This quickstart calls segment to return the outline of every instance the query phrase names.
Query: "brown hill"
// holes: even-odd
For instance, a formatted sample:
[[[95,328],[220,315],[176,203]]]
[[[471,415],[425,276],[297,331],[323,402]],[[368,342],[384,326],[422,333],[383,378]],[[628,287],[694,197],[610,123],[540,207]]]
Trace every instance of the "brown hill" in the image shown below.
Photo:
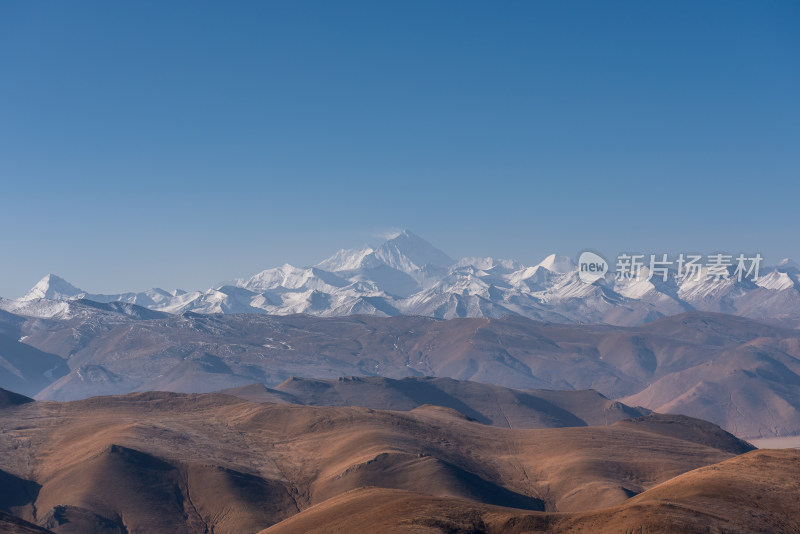
[[[0,409],[4,408],[17,406],[35,401],[30,398],[20,394],[0,388]]]
[[[715,358],[662,377],[640,392],[619,400],[628,404],[645,406],[659,412],[684,413],[716,422],[737,435],[752,437],[789,436],[800,433],[800,377],[797,373],[798,361],[792,346],[786,347],[795,341],[776,338],[759,338],[738,346],[720,351]]]
[[[605,534],[648,532],[694,534],[713,532],[735,534],[765,533],[788,534],[800,531],[800,509],[796,505],[800,487],[800,451],[781,450],[777,451],[755,451],[715,465],[688,472],[641,494],[618,506],[586,513],[558,514],[546,513],[532,514],[501,507],[481,505],[454,498],[439,498],[398,490],[363,488],[343,494],[308,509],[264,531],[260,534],[296,534],[361,532],[412,533],[458,533],[519,534],[532,532],[563,533],[587,532]]]
[[[368,376],[390,378],[437,376],[520,389],[593,390],[609,398],[650,409],[696,416],[715,422],[745,438],[800,435],[800,332],[723,314],[691,312],[665,318],[635,328],[541,323],[519,317],[441,320],[407,316],[384,318],[364,316],[325,318],[303,316],[207,315],[188,313],[178,316],[143,318],[85,308],[81,313],[45,320],[12,316],[0,317],[0,332],[7,344],[0,367],[0,385],[43,399],[68,400],[97,395],[152,390],[207,392],[259,382],[273,388],[295,375],[330,380],[343,376]]]
[[[609,426],[527,430],[491,427],[468,419],[451,409],[426,406],[405,413],[357,407],[319,407],[252,403],[228,395],[210,394],[139,393],[118,397],[101,397],[67,403],[36,402],[0,412],[0,467],[14,484],[28,490],[3,493],[0,508],[56,532],[134,533],[141,532],[255,532],[281,522],[313,506],[369,486],[423,495],[431,501],[453,499],[470,506],[504,505],[530,511],[584,512],[622,504],[634,496],[688,471],[733,457],[751,447],[706,423],[657,415]]]
[[[15,516],[0,511],[0,532],[7,534],[52,534],[52,531],[43,528],[23,520]]]
[[[593,390],[573,391],[541,390],[516,390],[488,384],[433,377],[394,379],[379,377],[341,377],[336,380],[312,379],[293,377],[271,389],[259,383],[221,391],[235,396],[257,402],[272,402],[322,406],[360,406],[384,410],[407,411],[427,404],[451,408],[477,421],[494,426],[517,428],[551,428],[573,426],[594,426],[611,424],[620,420],[645,415],[649,411],[639,408],[633,408],[606,398]]]

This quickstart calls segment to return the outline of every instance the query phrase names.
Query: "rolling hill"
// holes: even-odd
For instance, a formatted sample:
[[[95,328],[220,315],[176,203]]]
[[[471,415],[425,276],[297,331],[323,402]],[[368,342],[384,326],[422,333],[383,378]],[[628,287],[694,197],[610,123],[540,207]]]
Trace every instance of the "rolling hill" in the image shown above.
[[[102,309],[76,301],[62,302],[68,313],[60,318],[25,317],[7,313],[0,315],[0,335],[7,343],[0,346],[0,386],[40,399],[67,400],[137,391],[210,392],[260,383],[272,389],[293,376],[329,380],[352,376],[392,379],[436,377],[483,383],[521,390],[595,390],[605,397],[632,406],[707,419],[746,439],[800,435],[800,332],[731,315],[693,312],[662,318],[638,327],[544,323],[516,316],[443,320],[416,316],[381,317],[367,316],[338,317],[182,314],[148,318],[134,309]],[[332,396],[326,402],[339,405],[348,398]]]
[[[611,424],[624,419],[645,415],[649,411],[639,408],[632,408],[616,401],[609,400],[593,390],[571,391],[543,390],[516,390],[488,384],[433,377],[394,379],[379,377],[341,377],[336,380],[310,379],[293,377],[273,388],[268,388],[260,383],[220,391],[255,402],[266,402],[321,406],[361,406],[375,409],[405,411],[428,405],[450,408],[484,424],[509,428],[551,428],[575,426],[598,426]]]
[[[601,510],[563,514],[532,514],[504,507],[481,505],[454,498],[436,497],[400,490],[377,488],[361,488],[338,496],[306,510],[278,524],[264,530],[259,534],[312,534],[375,531],[400,534],[482,533],[489,534],[521,534],[535,532],[554,534],[585,532],[607,534],[649,532],[699,534],[714,532],[737,534],[765,533],[788,534],[800,530],[800,514],[795,504],[800,487],[800,452],[792,450],[756,451],[676,477],[617,506]]]
[[[425,405],[405,413],[358,407],[325,407],[254,403],[224,394],[137,393],[119,397],[99,397],[66,403],[48,402],[29,403],[0,409],[0,467],[6,491],[0,495],[0,510],[57,533],[257,532],[267,528],[297,532],[307,521],[333,532],[334,520],[314,515],[321,510],[343,506],[341,515],[351,521],[374,514],[381,499],[389,498],[391,512],[379,518],[397,527],[407,524],[428,528],[428,532],[448,532],[448,512],[437,513],[438,522],[431,523],[427,513],[448,502],[466,514],[461,521],[485,520],[483,513],[511,514],[503,521],[552,521],[552,517],[578,521],[586,514],[602,516],[622,506],[634,518],[641,499],[684,474],[746,454],[752,447],[709,423],[680,416],[650,415],[605,426],[525,430],[493,427],[478,423],[449,408]],[[771,505],[756,512],[782,522],[794,521],[793,510]],[[427,502],[416,512],[399,517],[402,506],[392,501],[398,496]],[[791,475],[795,460],[787,456],[766,467],[761,477],[780,469]],[[706,502],[689,494],[686,498],[702,514]],[[767,504],[796,496],[789,491],[771,496]],[[352,500],[373,491],[386,497]],[[739,515],[750,514],[754,506],[739,506]]]

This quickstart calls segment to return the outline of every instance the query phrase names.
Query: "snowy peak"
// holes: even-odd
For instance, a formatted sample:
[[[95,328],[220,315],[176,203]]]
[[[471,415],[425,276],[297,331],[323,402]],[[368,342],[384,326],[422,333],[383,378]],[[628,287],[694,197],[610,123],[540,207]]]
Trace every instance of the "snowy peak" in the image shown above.
[[[552,272],[559,273],[567,273],[576,269],[576,266],[572,259],[566,256],[562,256],[554,254],[551,254],[536,266],[538,267],[542,267]]]
[[[445,269],[455,262],[446,254],[415,234],[407,230],[403,230],[375,249],[366,245],[353,249],[342,249],[332,256],[317,264],[317,268],[330,272],[353,271],[361,269],[374,269],[383,264],[408,274],[414,274],[419,272],[428,265]]]
[[[784,272],[780,272],[776,270],[771,272],[764,276],[759,277],[755,284],[761,287],[767,289],[779,291],[786,290],[794,287],[795,283],[788,274]]]
[[[298,268],[286,263],[281,267],[262,271],[246,281],[241,287],[254,291],[270,290],[279,288],[292,289],[300,289],[311,287],[316,289],[327,288],[337,288],[347,286],[349,282],[330,272],[315,267],[309,268]]]
[[[373,259],[374,251],[372,247],[365,245],[355,249],[340,249],[337,253],[316,265],[320,269],[333,272],[352,270],[374,267],[373,263],[379,263]]]
[[[388,240],[374,252],[375,257],[389,266],[410,274],[419,271],[427,265],[445,268],[450,266],[455,262],[449,256],[420,237],[407,230],[403,230],[400,234]]]
[[[460,260],[450,268],[455,269],[471,266],[484,271],[496,270],[506,273],[510,273],[522,269],[524,265],[514,260],[502,259],[498,259],[491,257],[465,257]]]
[[[583,322],[634,325],[693,309],[734,314],[763,320],[772,319],[792,327],[800,327],[800,269],[788,258],[775,267],[760,270],[758,281],[708,278],[705,266],[696,278],[651,277],[645,267],[638,280],[616,279],[612,273],[590,285],[580,280],[575,262],[569,257],[552,254],[530,268],[514,261],[483,257],[466,257],[456,263],[447,254],[406,229],[380,245],[341,250],[313,267],[297,267],[287,264],[203,291],[169,292],[160,289],[112,295],[89,294],[53,274],[45,277],[20,300],[0,300],[0,309],[33,317],[71,317],[87,308],[79,299],[112,305],[109,309],[125,312],[119,303],[132,304],[163,313],[254,313],[280,315],[303,313],[319,316],[338,316],[359,313],[379,315],[409,314],[436,317],[495,317],[512,314],[553,322]]]
[[[284,264],[283,266],[264,270],[254,275],[244,282],[241,287],[252,290],[267,290],[284,285],[290,279],[303,278],[303,270],[295,267],[289,264]]]
[[[19,300],[28,301],[40,299],[63,300],[79,296],[84,294],[83,290],[79,289],[60,277],[52,274],[48,274],[43,278],[23,297]]]

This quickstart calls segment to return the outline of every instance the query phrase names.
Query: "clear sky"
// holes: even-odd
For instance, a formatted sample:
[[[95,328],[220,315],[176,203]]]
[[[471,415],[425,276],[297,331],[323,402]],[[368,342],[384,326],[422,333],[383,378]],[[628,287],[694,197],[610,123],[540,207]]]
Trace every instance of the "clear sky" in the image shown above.
[[[544,2],[395,1],[391,2],[119,2],[29,2],[0,2],[0,296],[17,297],[50,271],[91,292],[113,292],[153,287],[198,289],[284,263],[311,265],[341,248],[376,242],[388,228],[409,228],[454,256],[489,255],[535,263],[552,251],[573,256],[587,247],[612,255],[622,251],[673,252],[762,252],[769,261],[800,254],[800,1]]]

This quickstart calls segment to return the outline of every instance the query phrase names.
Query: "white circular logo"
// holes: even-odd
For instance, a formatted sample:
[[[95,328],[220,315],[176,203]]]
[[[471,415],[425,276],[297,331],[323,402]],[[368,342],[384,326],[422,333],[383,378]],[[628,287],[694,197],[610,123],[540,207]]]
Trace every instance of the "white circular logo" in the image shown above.
[[[593,252],[589,251],[585,251],[580,254],[578,261],[578,272],[580,280],[586,283],[590,284],[603,277],[608,271],[608,264],[604,258]]]

